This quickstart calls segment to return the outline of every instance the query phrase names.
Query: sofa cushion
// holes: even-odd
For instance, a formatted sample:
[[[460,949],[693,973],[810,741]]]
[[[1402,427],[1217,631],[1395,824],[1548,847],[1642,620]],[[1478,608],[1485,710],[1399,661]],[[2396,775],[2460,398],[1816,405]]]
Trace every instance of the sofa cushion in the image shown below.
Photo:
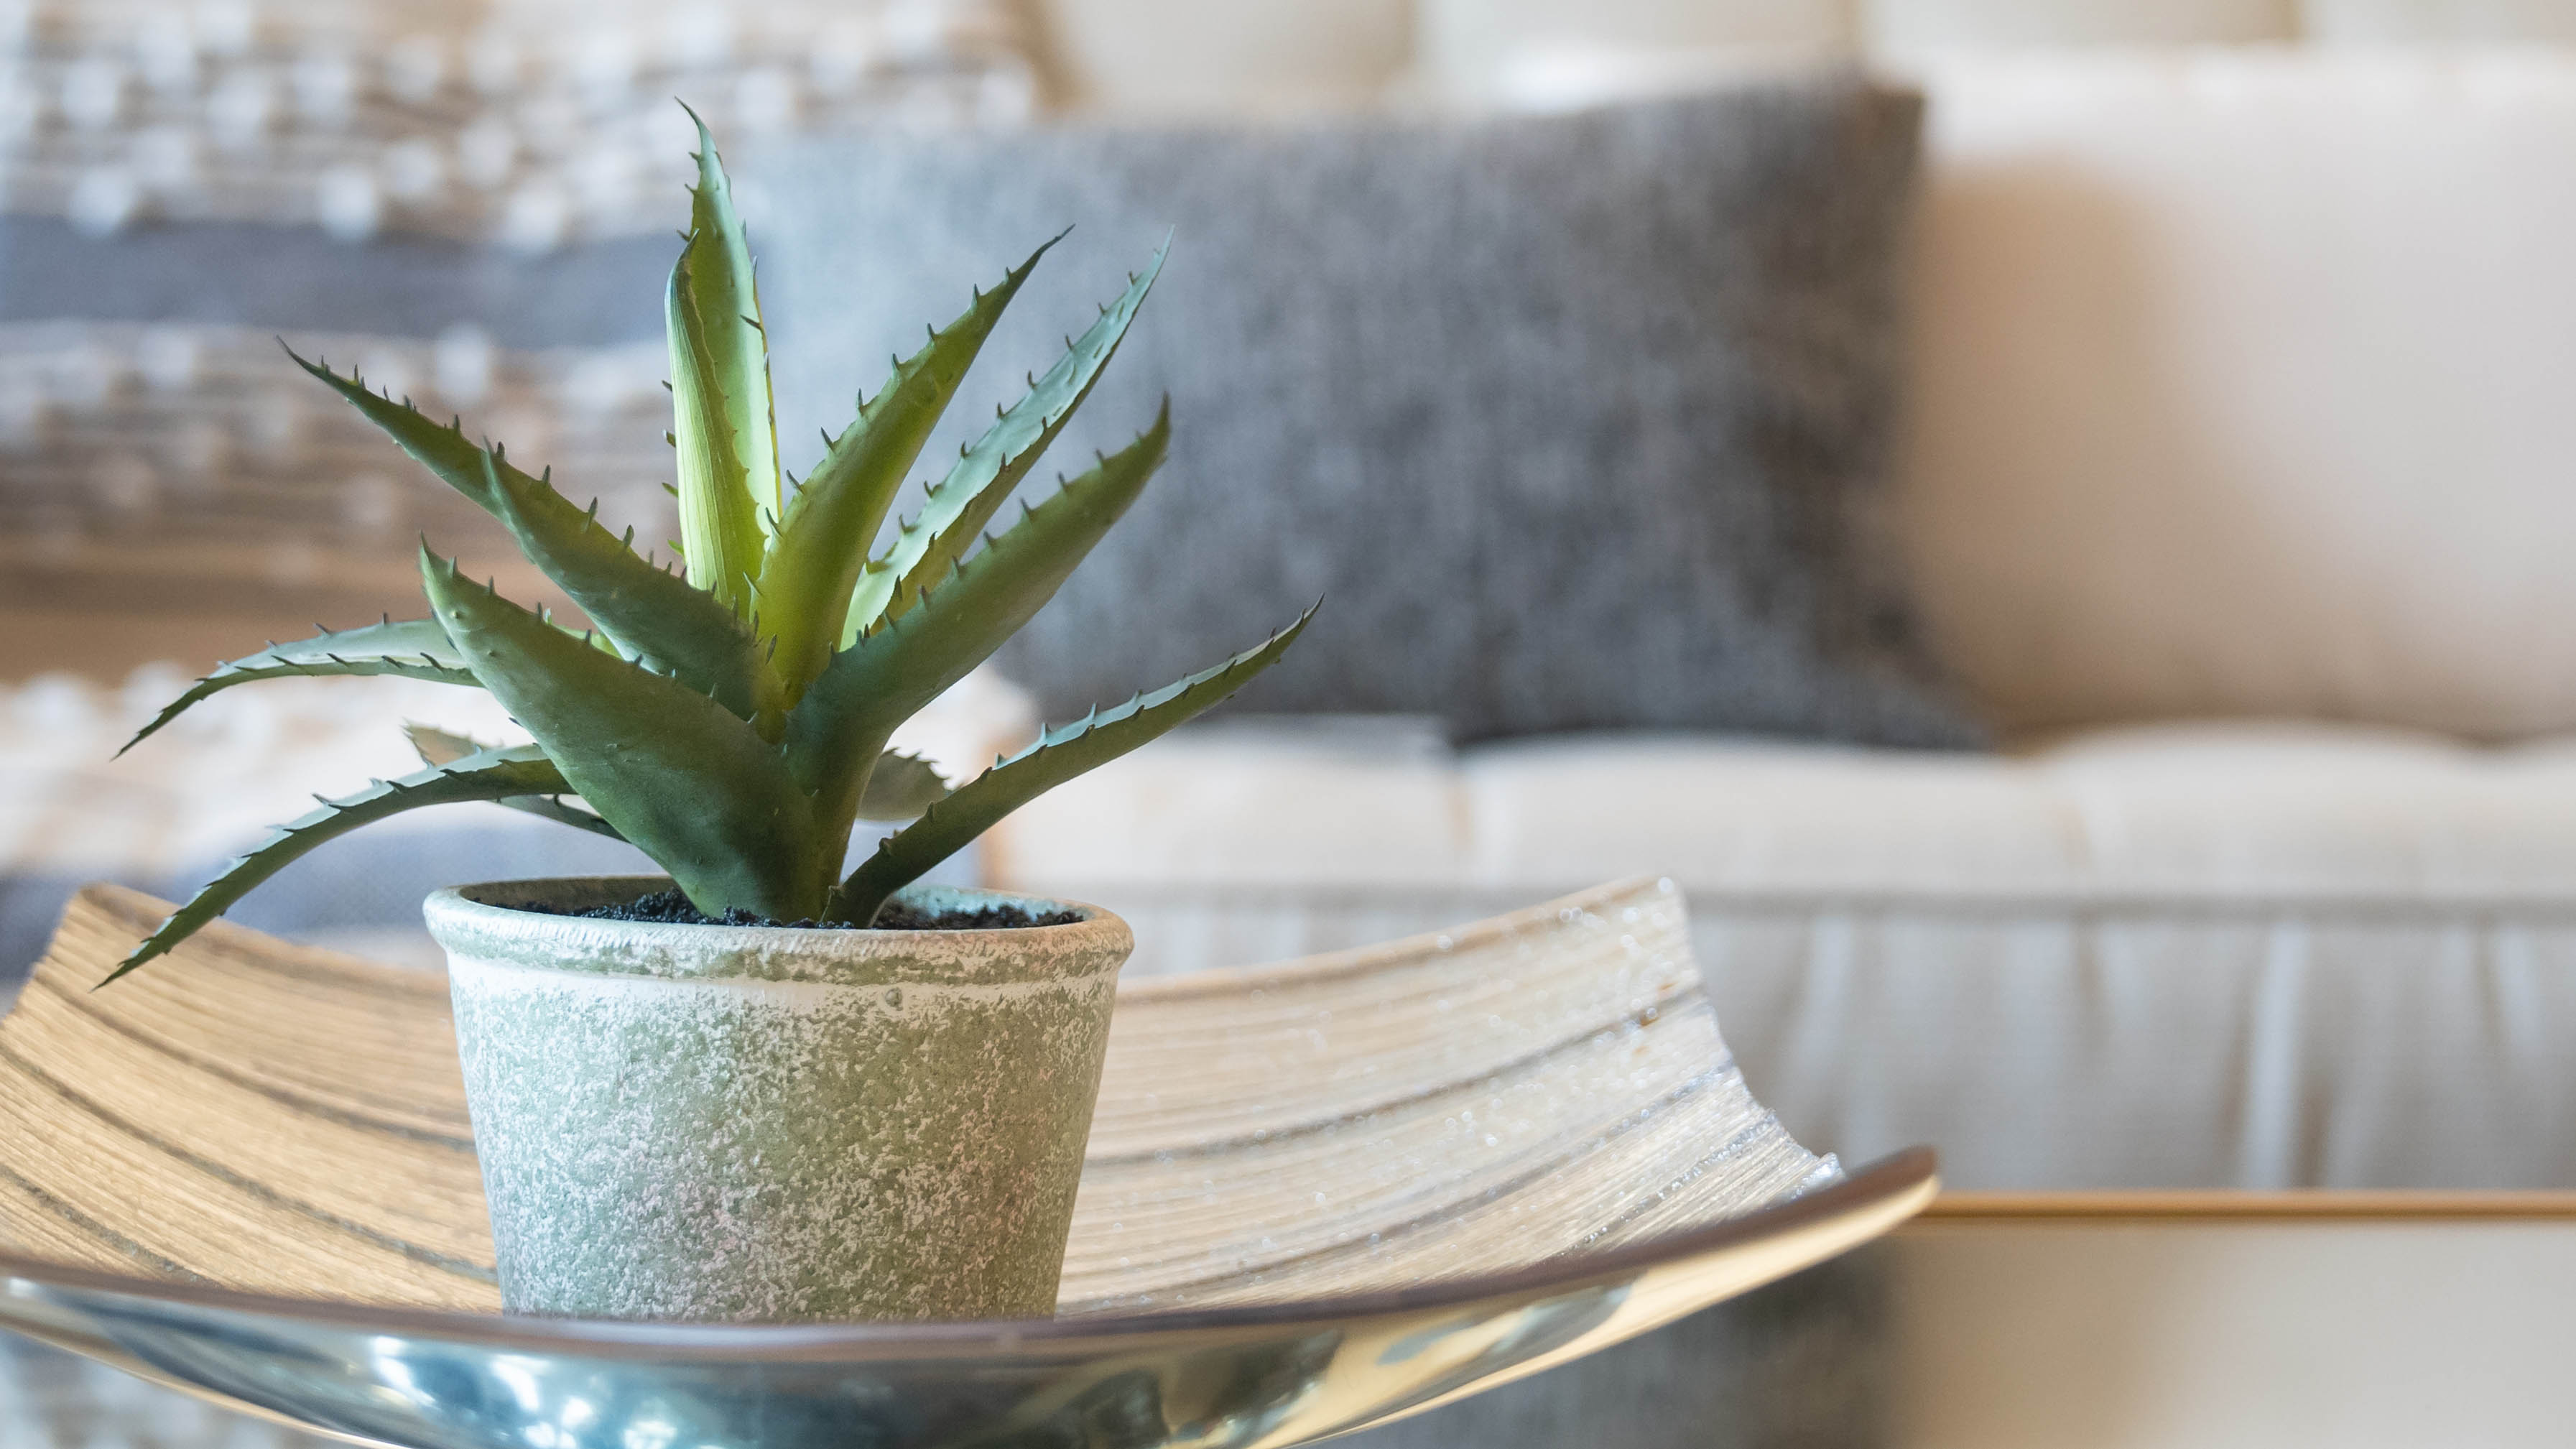
[[[1331,893],[1431,886],[1536,896],[1630,874],[1669,875],[1693,890],[1780,895],[2209,902],[2265,900],[2576,901],[2576,741],[2487,750],[2397,730],[2335,725],[2181,724],[2084,733],[2015,756],[1881,750],[1712,736],[1586,735],[1445,751],[1419,735],[1253,719],[1191,729],[1048,793],[996,827],[987,856],[1008,885],[1110,895],[1129,888],[1220,887]]]
[[[1045,0],[1043,26],[1060,101],[1095,113],[1152,116],[1311,112],[1370,105],[1403,73],[1410,58],[1413,0],[1234,0],[1219,6],[1198,0]]]
[[[2540,43],[2563,45],[2576,41],[2576,11],[2558,0],[2303,0],[2299,8],[2302,34],[2314,41],[2379,46],[2410,44],[2449,46],[2495,46]]]
[[[1264,710],[1438,714],[1465,738],[1608,726],[1706,727],[1916,744],[1957,744],[1973,733],[1928,683],[1877,517],[1893,416],[1898,246],[1912,188],[1914,100],[1837,77],[1751,84],[1701,98],[1556,118],[1254,130],[1103,130],[808,143],[763,162],[781,203],[762,280],[781,371],[781,435],[811,451],[817,426],[845,426],[853,388],[877,385],[885,359],[1068,223],[1077,223],[992,339],[951,423],[953,442],[1090,315],[1084,305],[1178,230],[1158,291],[1058,454],[1122,444],[1169,394],[1177,431],[1165,475],[1000,660],[1060,718],[1247,647],[1323,594],[1326,607],[1295,653],[1244,695]]]
[[[2567,460],[2576,454],[2576,283],[2558,241],[2576,228],[2576,56],[2534,51],[2469,58],[2380,54],[2097,55],[1949,61],[1925,71],[1932,116],[1907,512],[1924,606],[1943,654],[2007,726],[2055,726],[2156,717],[2229,714],[2344,718],[2506,739],[2576,729],[2576,573],[2565,565],[2576,517]]]
[[[2177,46],[2283,42],[2296,38],[2305,9],[2316,0],[2060,0],[1862,0],[1862,28],[1867,45],[1878,51],[1904,51],[1937,48],[2139,45]]]
[[[2576,1178],[2576,742],[2492,750],[2375,728],[2225,724],[2104,731],[2009,757],[1938,755],[1705,738],[1582,738],[1492,746],[1447,758],[1383,751],[1374,762],[1327,769],[1317,749],[1180,735],[1044,796],[993,832],[989,860],[1018,888],[1061,889],[1116,909],[1135,926],[1134,975],[1250,962],[1434,931],[1624,873],[1668,874],[1690,894],[1695,950],[1749,1081],[1801,1138],[1859,1160],[1916,1142],[1938,1145],[1946,1183],[1967,1188],[2569,1188]],[[1098,851],[1094,820],[1119,819],[1114,850]]]
[[[1399,716],[1301,717],[1236,716],[1186,727],[1135,754],[1052,790],[987,834],[985,865],[997,879],[1044,879],[1113,886],[1139,882],[1291,888],[1315,883],[1321,861],[1332,882],[1376,887],[1447,886],[1462,877],[1468,856],[1453,758],[1436,719]]]

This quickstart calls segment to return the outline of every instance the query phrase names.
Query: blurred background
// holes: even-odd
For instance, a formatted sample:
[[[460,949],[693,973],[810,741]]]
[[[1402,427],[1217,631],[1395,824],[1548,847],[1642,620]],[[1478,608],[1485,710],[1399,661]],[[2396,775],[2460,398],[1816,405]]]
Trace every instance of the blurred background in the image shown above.
[[[416,613],[416,538],[543,599],[498,532],[287,363],[277,338],[502,441],[649,543],[670,533],[661,308],[697,107],[725,146],[760,259],[786,458],[798,472],[931,323],[1070,222],[962,394],[952,432],[1013,393],[1170,236],[1164,278],[1056,466],[1124,440],[1172,399],[1173,460],[1146,500],[1024,636],[901,739],[964,775],[1035,729],[1236,650],[1326,597],[1295,657],[1230,710],[1024,809],[949,875],[1104,902],[1137,923],[1139,974],[1282,957],[1434,928],[1630,873],[1680,881],[1722,1021],[1755,1089],[1805,1142],[1851,1159],[1931,1140],[1953,1186],[1999,1190],[2576,1189],[2576,323],[2576,4],[2517,0],[776,0],[759,6],[554,0],[16,0],[0,5],[0,971],[23,971],[75,883],[101,876],[175,894],[305,800],[410,768],[399,720],[508,732],[470,693],[399,681],[287,681],[229,693],[113,765],[113,747],[208,664],[311,629]],[[1669,1398],[1673,1358],[1503,1408],[1459,1441],[1553,1443],[1629,1405],[1627,1443],[1851,1442],[1881,1402],[1848,1345],[1887,1309],[1851,1279],[1789,1318],[1699,1326],[1705,1393]],[[454,880],[625,866],[632,856],[483,806],[409,816],[302,862],[235,914],[297,936],[426,962],[417,897]]]

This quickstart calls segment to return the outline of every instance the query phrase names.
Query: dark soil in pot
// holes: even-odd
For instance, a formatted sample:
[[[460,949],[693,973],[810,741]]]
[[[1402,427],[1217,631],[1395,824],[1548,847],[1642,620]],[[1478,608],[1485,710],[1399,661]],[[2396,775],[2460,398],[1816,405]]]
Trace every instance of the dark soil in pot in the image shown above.
[[[567,911],[542,902],[520,902],[515,908],[543,914],[655,924],[676,924],[774,927],[794,929],[858,929],[850,926],[807,919],[788,922],[769,921],[739,907],[714,918],[697,909],[678,889],[666,889],[623,903]],[[870,928],[880,930],[973,930],[1030,928],[1075,923],[1083,918],[1070,910],[1034,914],[1019,906],[1006,904],[968,910],[926,911],[897,900],[882,908]]]

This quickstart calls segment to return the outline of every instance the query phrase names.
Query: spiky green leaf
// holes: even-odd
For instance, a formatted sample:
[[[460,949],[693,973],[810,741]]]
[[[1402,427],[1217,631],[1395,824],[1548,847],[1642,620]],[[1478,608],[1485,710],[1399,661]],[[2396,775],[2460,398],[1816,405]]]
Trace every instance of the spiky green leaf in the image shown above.
[[[737,459],[745,477],[756,521],[765,533],[774,526],[783,505],[768,357],[747,237],[713,139],[694,111],[688,113],[698,132],[698,183],[692,190],[691,234],[696,261],[688,277],[695,312],[703,324],[707,357],[721,393]]]
[[[486,459],[496,514],[512,532],[526,557],[549,577],[622,649],[748,719],[778,701],[775,681],[748,627],[716,596],[638,556],[627,543],[550,485],[511,467],[496,450]]]
[[[1137,748],[1226,699],[1277,661],[1312,618],[1313,609],[1256,649],[1069,726],[1042,731],[1038,741],[933,804],[916,823],[891,836],[835,892],[827,920],[866,924],[891,895],[939,864],[1017,808],[1049,789]]]
[[[322,843],[357,828],[409,810],[439,804],[497,800],[530,793],[556,777],[553,766],[534,745],[477,754],[373,786],[357,795],[322,802],[318,809],[277,828],[253,850],[233,862],[124,959],[100,985],[109,983],[168,951],[284,867]]]
[[[776,920],[812,916],[822,894],[822,856],[813,812],[776,749],[716,701],[632,663],[584,646],[484,586],[468,580],[423,548],[421,572],[436,615],[479,680],[542,745],[568,785],[623,835],[660,863],[695,904],[711,916],[739,906]]]
[[[456,421],[440,426],[409,404],[372,391],[355,371],[344,378],[321,361],[307,360],[289,347],[287,353],[299,367],[334,390],[383,431],[405,452],[471,501],[497,515],[497,502],[483,467],[484,448],[466,438]]]
[[[666,290],[666,324],[674,405],[674,441],[681,538],[689,583],[711,592],[740,618],[751,619],[765,543],[752,488],[738,449],[724,375],[708,341],[710,326],[698,304],[695,277],[702,268],[720,265],[721,243],[707,236],[693,236],[675,265]]]
[[[456,424],[439,425],[410,406],[370,391],[358,375],[342,376],[287,349],[297,365],[335,390],[391,437],[404,452],[508,526],[525,554],[579,604],[606,636],[628,651],[747,715],[767,695],[762,664],[741,621],[717,598],[645,560],[547,482],[515,467],[498,448],[488,449],[468,439]]]
[[[871,765],[894,726],[930,702],[987,657],[1031,618],[1133,501],[1164,458],[1169,436],[1168,402],[1151,428],[1135,442],[1065,485],[961,565],[916,607],[837,654],[787,717],[787,753],[798,782],[813,795],[826,829],[846,829]]]
[[[1168,240],[1126,290],[1041,378],[973,444],[928,495],[919,514],[905,523],[886,551],[868,564],[854,588],[839,647],[846,648],[882,619],[910,607],[924,589],[944,579],[949,565],[962,557],[1075,412],[1114,353],[1156,278],[1168,252]]]
[[[117,752],[120,756],[203,699],[236,685],[283,677],[361,676],[388,675],[470,686],[476,682],[435,620],[387,621],[347,631],[328,631],[291,644],[272,644],[261,652],[222,664],[165,707]]]
[[[773,662],[792,702],[827,665],[871,546],[909,470],[996,322],[1046,250],[1056,243],[1052,239],[991,291],[979,293],[967,310],[908,359],[899,360],[883,389],[867,401],[791,499],[760,577],[764,631],[778,640]]]
[[[948,783],[928,761],[915,756],[890,751],[882,754],[869,775],[857,809],[857,818],[872,821],[908,821],[918,818],[925,810],[950,794]]]
[[[562,797],[571,791],[549,759],[550,788],[542,793],[499,798],[494,803],[624,842],[624,837],[595,813],[566,803]],[[479,742],[464,736],[419,723],[405,723],[405,733],[425,766],[435,767],[453,764],[476,754],[505,748]]]

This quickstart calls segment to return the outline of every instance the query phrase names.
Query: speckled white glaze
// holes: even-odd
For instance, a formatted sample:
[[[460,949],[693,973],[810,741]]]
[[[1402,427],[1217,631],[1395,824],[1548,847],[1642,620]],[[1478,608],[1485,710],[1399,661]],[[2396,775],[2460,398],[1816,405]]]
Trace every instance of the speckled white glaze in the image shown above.
[[[1083,915],[1063,926],[967,931],[864,931],[650,924],[577,918],[513,908],[531,902],[574,908],[632,899],[668,881],[622,877],[492,883],[439,892],[425,906],[429,927],[448,954],[459,1046],[508,1309],[592,1317],[749,1321],[1046,1316],[1052,1309],[1121,966],[1133,943],[1124,922],[1091,906],[982,892],[916,887],[902,898],[928,908],[1006,903]]]

